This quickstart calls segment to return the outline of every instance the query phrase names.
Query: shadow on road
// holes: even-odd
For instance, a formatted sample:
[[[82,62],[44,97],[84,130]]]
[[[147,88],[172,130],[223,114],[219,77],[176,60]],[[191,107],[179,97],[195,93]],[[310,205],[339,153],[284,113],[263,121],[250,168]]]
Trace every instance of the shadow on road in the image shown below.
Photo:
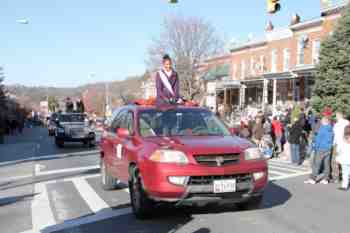
[[[147,233],[165,233],[181,231],[182,227],[193,220],[196,215],[202,215],[221,213],[229,213],[241,211],[233,204],[208,203],[204,205],[195,205],[175,207],[171,205],[161,206],[154,209],[154,216],[148,220],[137,220],[131,212],[129,205],[116,206],[112,209],[115,211],[121,211],[126,210],[126,212],[117,216],[106,216],[103,218],[99,218],[93,219],[94,217],[103,215],[106,210],[101,210],[94,215],[77,218],[52,226],[46,228],[41,232],[48,233],[54,232],[57,233],[66,233],[70,232],[89,233],[97,232],[112,233],[118,232],[129,233],[134,233],[138,232]],[[267,209],[282,205],[290,199],[291,195],[289,191],[274,183],[270,183],[267,188],[264,200],[261,209]],[[200,226],[201,228],[192,232],[193,233],[211,233],[211,229]]]

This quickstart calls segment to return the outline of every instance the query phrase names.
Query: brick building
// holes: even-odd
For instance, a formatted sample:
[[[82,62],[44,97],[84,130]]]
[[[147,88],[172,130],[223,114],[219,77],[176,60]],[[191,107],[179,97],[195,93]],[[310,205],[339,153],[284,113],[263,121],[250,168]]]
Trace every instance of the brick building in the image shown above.
[[[331,36],[337,21],[341,16],[342,11],[349,1],[329,1],[322,0],[320,16],[310,20],[302,21],[298,15],[293,16],[290,25],[284,28],[275,28],[270,21],[266,27],[265,35],[261,38],[251,39],[243,43],[233,44],[229,55],[226,54],[212,59],[207,60],[205,64],[209,70],[208,74],[203,78],[207,81],[207,85],[211,86],[215,83],[215,94],[219,100],[224,104],[226,112],[230,112],[233,108],[238,106],[242,108],[248,105],[255,105],[259,107],[270,105],[274,110],[278,106],[283,106],[293,102],[305,101],[311,98],[311,89],[314,82],[314,73],[318,60],[320,48],[320,43],[329,36]],[[213,94],[208,89],[207,97],[208,101]],[[206,104],[213,105],[212,99]],[[218,73],[214,70],[222,70]]]

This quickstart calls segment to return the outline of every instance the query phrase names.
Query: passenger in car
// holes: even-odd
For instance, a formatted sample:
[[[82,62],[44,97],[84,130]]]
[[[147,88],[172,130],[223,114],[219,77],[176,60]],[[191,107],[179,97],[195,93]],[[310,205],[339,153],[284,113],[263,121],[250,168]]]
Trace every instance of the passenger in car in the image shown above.
[[[157,94],[156,101],[157,105],[167,104],[171,103],[173,104],[178,103],[182,103],[182,101],[180,97],[179,90],[180,85],[178,75],[176,71],[172,68],[172,61],[169,55],[164,55],[162,62],[162,68],[157,72],[156,77],[156,88]]]

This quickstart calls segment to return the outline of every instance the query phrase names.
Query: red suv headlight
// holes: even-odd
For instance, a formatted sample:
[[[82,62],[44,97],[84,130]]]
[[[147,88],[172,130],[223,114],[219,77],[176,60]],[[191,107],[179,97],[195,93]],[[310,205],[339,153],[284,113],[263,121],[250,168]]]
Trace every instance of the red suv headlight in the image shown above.
[[[163,163],[186,164],[190,163],[185,153],[180,151],[174,150],[164,149],[160,149],[158,150],[157,150],[151,155],[149,159],[154,162]]]

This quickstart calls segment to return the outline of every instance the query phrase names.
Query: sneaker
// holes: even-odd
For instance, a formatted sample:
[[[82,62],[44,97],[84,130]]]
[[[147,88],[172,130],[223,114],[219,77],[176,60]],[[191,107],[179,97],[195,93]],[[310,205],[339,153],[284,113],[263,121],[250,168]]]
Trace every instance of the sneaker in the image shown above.
[[[329,181],[325,179],[323,180],[319,183],[324,184],[326,185],[329,184]]]
[[[303,182],[306,184],[316,184],[316,181],[312,179],[310,179]]]

